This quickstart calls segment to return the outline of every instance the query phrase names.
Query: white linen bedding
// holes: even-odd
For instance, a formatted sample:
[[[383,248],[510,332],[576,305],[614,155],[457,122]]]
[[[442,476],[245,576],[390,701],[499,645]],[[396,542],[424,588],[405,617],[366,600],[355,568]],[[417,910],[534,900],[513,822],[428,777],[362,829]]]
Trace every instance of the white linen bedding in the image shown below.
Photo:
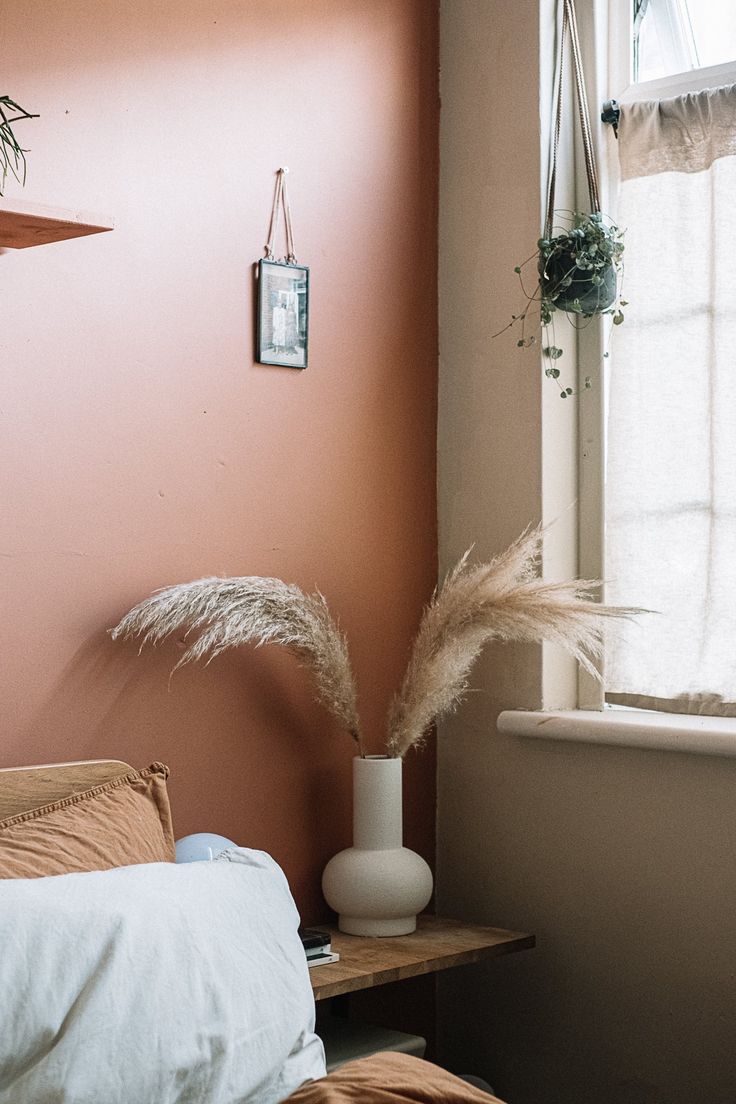
[[[304,953],[297,933],[298,915],[285,878],[277,864],[264,853],[240,848],[225,852],[216,861],[181,864],[154,863],[98,872],[0,881],[0,1104],[276,1104],[306,1080],[325,1074],[323,1047],[314,1030],[314,1003]]]

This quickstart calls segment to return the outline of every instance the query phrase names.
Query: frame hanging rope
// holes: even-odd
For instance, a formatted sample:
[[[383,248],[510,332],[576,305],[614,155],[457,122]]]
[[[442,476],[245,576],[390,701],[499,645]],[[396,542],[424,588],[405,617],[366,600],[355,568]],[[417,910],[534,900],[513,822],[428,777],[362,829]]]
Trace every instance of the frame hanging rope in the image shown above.
[[[266,260],[275,261],[273,249],[280,218],[280,211],[283,207],[286,238],[286,246],[287,252],[285,258],[286,263],[293,264],[297,263],[294,247],[291,213],[286,184],[286,175],[289,171],[288,167],[283,167],[278,170],[269,227],[269,237],[265,246]]]

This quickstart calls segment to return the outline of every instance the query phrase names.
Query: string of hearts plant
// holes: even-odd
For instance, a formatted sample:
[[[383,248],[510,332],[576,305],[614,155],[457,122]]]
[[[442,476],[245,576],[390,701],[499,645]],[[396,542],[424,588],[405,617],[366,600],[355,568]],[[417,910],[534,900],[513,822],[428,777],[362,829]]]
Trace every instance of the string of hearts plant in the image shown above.
[[[623,324],[626,300],[622,298],[623,278],[623,230],[600,212],[593,213],[557,211],[554,217],[567,225],[554,224],[551,236],[539,239],[536,252],[515,268],[526,303],[522,311],[512,316],[510,322],[492,337],[496,337],[513,327],[520,327],[517,348],[526,348],[538,344],[536,333],[528,333],[528,323],[539,317],[542,332],[541,349],[547,361],[546,376],[557,381],[562,399],[574,394],[574,390],[559,383],[560,372],[556,362],[564,353],[556,331],[557,312],[565,313],[575,329],[581,329],[597,316],[610,316],[614,327]],[[524,268],[532,262],[536,262],[537,285],[530,293],[524,282]],[[583,387],[588,390],[592,385],[590,376],[585,375]],[[604,359],[610,354],[606,348]]]
[[[468,551],[456,564],[423,612],[403,681],[391,703],[387,720],[386,753],[401,759],[410,748],[420,746],[436,721],[456,708],[467,688],[471,669],[489,640],[536,642],[547,639],[565,647],[593,676],[598,675],[591,659],[600,654],[602,628],[610,619],[629,618],[641,611],[633,608],[605,606],[590,598],[595,581],[544,582],[537,571],[542,529],[527,531],[502,554],[489,562],[471,565]],[[161,589],[129,611],[112,631],[113,638],[140,638],[141,645],[156,644],[175,633],[195,634],[174,669],[205,656],[209,661],[226,649],[248,643],[283,645],[312,670],[317,697],[349,733],[360,756],[365,758],[365,746],[357,705],[357,691],[344,634],[333,619],[322,593],[305,594],[300,588],[277,579],[251,576],[236,578],[206,578]]]

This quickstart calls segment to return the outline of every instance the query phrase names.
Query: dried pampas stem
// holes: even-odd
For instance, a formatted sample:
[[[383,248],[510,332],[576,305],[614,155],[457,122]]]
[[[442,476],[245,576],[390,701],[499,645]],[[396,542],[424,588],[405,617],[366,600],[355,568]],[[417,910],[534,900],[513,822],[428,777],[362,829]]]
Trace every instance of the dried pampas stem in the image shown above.
[[[633,608],[604,606],[588,597],[598,583],[591,581],[544,582],[536,572],[543,530],[538,528],[522,535],[513,545],[489,563],[470,566],[468,551],[450,573],[423,614],[403,683],[390,708],[388,726],[388,751],[392,757],[403,757],[410,748],[420,745],[435,721],[453,710],[467,689],[469,672],[485,644],[491,640],[534,642],[548,640],[565,647],[595,678],[599,675],[590,658],[601,654],[601,633],[607,619],[629,618],[643,611]]]
[[[250,642],[260,645],[272,643],[286,647],[310,668],[314,677],[318,699],[342,722],[357,745],[360,756],[364,755],[357,705],[357,693],[345,639],[330,615],[325,599],[319,592],[308,595],[295,586],[278,579],[257,577],[219,578],[213,577],[168,587],[160,590],[128,612],[112,631],[112,639],[142,637],[141,648],[148,643],[156,644],[176,631],[197,632],[197,638],[187,648],[174,669],[207,656],[208,661],[226,649]]]
[[[613,607],[600,604],[589,597],[598,583],[591,581],[544,582],[537,574],[542,528],[526,532],[503,553],[488,563],[471,566],[468,551],[451,571],[422,616],[403,683],[389,710],[387,750],[391,757],[403,757],[409,749],[420,745],[434,722],[455,708],[466,690],[471,669],[487,641],[555,642],[568,650],[589,673],[599,676],[590,658],[600,656],[603,626],[611,619],[630,618],[644,611],[631,607]],[[363,758],[364,752],[357,708],[357,694],[345,638],[333,620],[321,593],[307,595],[295,586],[273,578],[243,577],[239,578],[207,578],[162,589],[130,611],[112,631],[113,638],[141,637],[142,644],[155,643],[182,629],[197,635],[174,668],[206,656],[209,660],[226,649],[250,642],[281,644],[311,668],[319,700],[345,725]]]

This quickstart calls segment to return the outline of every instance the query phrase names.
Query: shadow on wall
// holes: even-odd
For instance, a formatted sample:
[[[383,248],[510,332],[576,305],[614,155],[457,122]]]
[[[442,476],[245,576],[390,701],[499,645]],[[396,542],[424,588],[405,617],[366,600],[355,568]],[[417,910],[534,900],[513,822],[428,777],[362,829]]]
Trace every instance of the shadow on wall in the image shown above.
[[[93,634],[74,655],[30,723],[22,746],[33,745],[35,761],[59,761],[92,758],[121,758],[139,768],[157,759],[171,766],[170,791],[176,836],[204,830],[216,831],[244,845],[268,851],[283,866],[303,915],[311,920],[326,913],[319,889],[321,870],[333,853],[350,842],[352,741],[312,699],[311,681],[290,656],[277,649],[243,647],[206,665],[189,665],[172,673],[182,645],[139,651],[136,644],[113,643],[105,631]],[[6,762],[21,766],[29,758],[18,743],[6,746]]]
[[[242,655],[228,664],[225,656],[208,668],[189,666],[173,671],[184,643],[138,652],[138,646],[114,643],[106,631],[99,631],[89,638],[66,665],[43,704],[29,722],[27,737],[40,744],[60,725],[74,719],[75,733],[68,740],[68,754],[97,756],[111,753],[110,745],[120,736],[130,755],[157,753],[157,748],[150,745],[158,730],[155,718],[173,714],[179,723],[178,738],[185,745],[194,733],[212,725],[213,711],[217,706],[210,691],[205,702],[204,690],[214,687],[219,697],[230,698],[218,709],[220,743],[231,725],[222,725],[223,717],[234,721],[247,696],[249,711],[253,717],[268,716],[270,728],[284,732],[285,740],[296,745],[295,734],[306,727],[310,720],[280,671],[274,656],[257,656],[255,672]],[[58,736],[53,736],[54,747],[59,754]]]

